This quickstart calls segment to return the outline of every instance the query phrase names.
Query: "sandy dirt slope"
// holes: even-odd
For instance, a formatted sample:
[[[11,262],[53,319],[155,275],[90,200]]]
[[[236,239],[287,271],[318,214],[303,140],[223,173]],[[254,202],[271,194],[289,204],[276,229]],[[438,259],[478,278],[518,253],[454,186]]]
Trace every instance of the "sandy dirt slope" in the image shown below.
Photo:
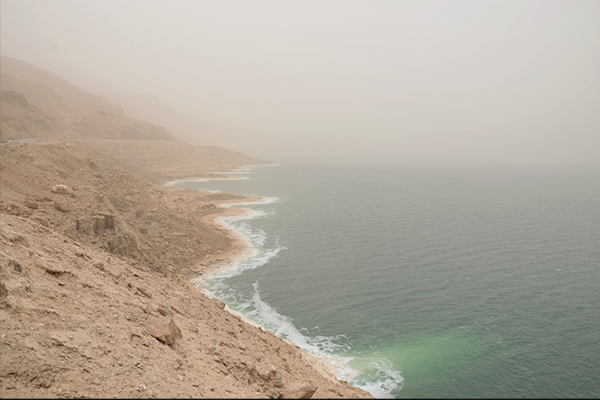
[[[178,169],[171,164],[179,150],[175,147],[159,158],[160,146],[138,150],[156,154],[155,171],[147,172],[133,162],[136,145],[130,144],[128,162],[106,149],[113,145],[69,142],[41,142],[29,144],[8,143],[0,146],[0,397],[103,397],[124,398],[155,397],[232,398],[299,397],[314,392],[313,397],[371,398],[369,394],[337,380],[310,356],[288,342],[247,323],[227,312],[222,302],[208,297],[192,286],[189,279],[247,250],[245,243],[213,221],[216,216],[240,211],[218,207],[220,202],[249,201],[241,196],[169,188],[156,184]],[[188,164],[188,174],[212,173],[239,166],[235,160],[221,159],[210,167]],[[171,319],[178,326],[165,333],[155,332],[148,324],[160,317],[165,321]]]

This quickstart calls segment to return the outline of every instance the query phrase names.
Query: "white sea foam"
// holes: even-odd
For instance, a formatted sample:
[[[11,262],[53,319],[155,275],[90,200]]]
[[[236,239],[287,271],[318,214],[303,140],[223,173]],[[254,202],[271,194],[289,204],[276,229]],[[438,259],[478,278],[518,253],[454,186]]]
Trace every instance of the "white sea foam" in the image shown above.
[[[254,292],[250,304],[253,310],[247,313],[248,316],[277,335],[289,340],[311,354],[319,356],[331,356],[334,351],[342,350],[345,346],[334,343],[333,338],[322,336],[308,337],[302,334],[293,324],[292,320],[288,317],[280,314],[273,308],[262,300],[259,293],[258,282],[253,283]]]
[[[256,218],[274,213],[263,210],[243,209],[247,212],[242,216],[222,217],[218,219],[222,224],[242,235],[252,247],[252,251],[249,257],[233,265],[232,267],[210,276],[207,280],[213,286],[219,281],[239,275],[243,272],[261,267],[266,264],[269,260],[277,255],[280,251],[285,249],[285,247],[280,246],[277,240],[274,248],[264,248],[267,237],[266,233],[260,229],[255,229],[246,221]],[[271,203],[277,200],[277,198],[265,198],[265,201],[256,202],[223,204],[223,206],[230,207],[234,206]]]
[[[261,299],[258,287],[258,282],[253,284],[254,292],[251,298],[234,307],[234,311],[240,312],[252,321],[279,336],[285,338],[314,356],[325,357],[336,367],[338,378],[347,380],[352,377],[357,375],[357,371],[350,369],[347,365],[351,358],[347,357],[336,357],[335,353],[347,350],[346,346],[335,342],[344,339],[342,335],[336,337],[316,336],[312,337],[302,334],[293,324],[291,319],[279,313]],[[272,211],[245,209],[246,215],[218,218],[223,224],[244,236],[253,247],[253,252],[249,257],[227,269],[210,276],[203,282],[203,286],[210,286],[210,294],[219,297],[239,298],[231,288],[222,281],[241,274],[245,271],[261,267],[266,264],[282,250],[287,249],[279,245],[277,240],[273,248],[264,248],[268,236],[263,230],[254,228],[247,221],[263,216],[272,214]],[[238,203],[222,204],[224,206],[237,208],[241,205],[248,205],[257,204],[257,201],[247,203]],[[276,197],[265,198],[260,204],[268,204],[277,201]]]
[[[404,382],[401,372],[394,368],[393,364],[389,360],[383,356],[377,356],[371,355],[369,356],[357,356],[351,364],[355,368],[361,371],[359,375],[349,381],[352,385],[358,387],[367,391],[377,398],[390,398],[393,392],[401,389]]]
[[[250,178],[248,177],[235,177],[227,176],[223,175],[225,176],[219,177],[201,178],[190,180],[176,180],[167,182],[164,186],[169,187],[173,187],[181,183],[198,183],[211,181],[224,180],[245,180]]]
[[[246,171],[250,172],[253,168],[262,167],[272,167],[281,166],[281,164],[280,163],[277,163],[273,164],[267,164],[249,165],[245,165],[232,169],[232,171],[241,171],[245,172]]]
[[[246,271],[259,268],[265,265],[282,250],[287,249],[279,245],[278,241],[270,248],[264,248],[267,241],[267,235],[263,230],[251,227],[249,220],[273,214],[273,211],[250,209],[243,209],[247,212],[243,216],[225,217],[218,219],[227,227],[241,234],[253,247],[251,256],[227,269],[210,276],[202,284],[210,287],[209,292],[223,301],[225,297],[236,300],[237,305],[232,304],[233,310],[246,316],[249,320],[281,337],[285,338],[310,354],[319,357],[321,361],[331,363],[337,372],[337,378],[348,381],[353,385],[367,391],[377,398],[385,398],[390,396],[391,391],[402,386],[403,379],[399,371],[395,370],[391,364],[384,359],[371,360],[365,365],[361,362],[360,372],[349,365],[355,358],[338,356],[350,350],[348,345],[339,343],[345,341],[343,335],[332,337],[318,335],[309,337],[308,330],[295,328],[292,319],[279,313],[260,298],[258,282],[254,283],[252,297],[244,299],[223,281],[229,278],[239,275]],[[234,203],[223,204],[223,206],[239,208],[244,205],[268,204],[277,201],[276,196],[260,202]],[[363,369],[369,373],[362,374]],[[300,332],[306,331],[307,335]]]
[[[279,252],[286,248],[280,247],[264,251],[256,251],[247,259],[242,261],[230,268],[217,273],[206,279],[211,283],[236,276],[246,271],[258,268],[268,263],[270,259],[276,256]]]
[[[355,358],[338,356],[350,350],[343,335],[332,337],[317,335],[312,337],[307,329],[296,328],[292,319],[279,313],[260,297],[258,281],[252,285],[254,290],[250,298],[242,299],[240,294],[223,282],[227,279],[241,274],[246,271],[262,267],[286,248],[279,245],[277,239],[271,247],[266,249],[267,235],[263,230],[251,227],[249,220],[274,214],[271,210],[242,208],[244,206],[262,204],[270,204],[280,200],[276,197],[265,197],[260,201],[219,204],[224,207],[240,208],[247,212],[242,216],[224,217],[217,219],[224,225],[242,235],[253,248],[250,256],[227,269],[210,276],[198,283],[208,289],[210,295],[220,298],[237,299],[231,306],[234,312],[239,312],[251,321],[298,346],[303,350],[319,358],[321,362],[333,364],[338,379],[349,381],[352,385],[362,388],[378,398],[389,397],[392,390],[401,387],[403,379],[399,371],[395,370],[391,364],[384,359],[371,360],[365,365],[361,361],[359,371],[348,366]],[[195,181],[224,180],[233,178],[209,178]],[[242,174],[250,172],[249,168],[232,172]],[[166,186],[173,186],[181,181],[172,181]],[[246,176],[232,179],[248,179]]]
[[[218,174],[224,174],[222,175],[233,174],[247,174],[251,173],[253,168],[260,167],[273,167],[280,166],[282,165],[278,163],[276,164],[270,164],[250,165],[242,166],[238,167],[226,172],[218,172]]]
[[[275,202],[279,200],[279,198],[277,197],[261,197],[261,200],[252,201],[248,202],[244,202],[224,203],[220,203],[220,206],[231,208],[232,207],[239,208],[239,206],[262,204],[270,204]]]
[[[382,357],[369,360],[357,360],[361,365],[360,369],[365,375],[349,366],[355,357],[341,357],[336,354],[345,353],[349,350],[349,345],[338,343],[346,339],[342,334],[334,337],[320,336],[307,336],[300,332],[306,329],[295,328],[292,319],[279,313],[272,307],[260,298],[258,282],[254,282],[253,286],[254,290],[251,300],[241,305],[242,312],[253,321],[271,331],[276,335],[289,340],[306,352],[319,357],[323,361],[323,357],[337,369],[337,378],[348,381],[353,385],[361,388],[367,391],[377,398],[389,398],[392,391],[400,389],[403,384],[403,378],[401,374],[389,361]]]
[[[340,357],[335,354],[348,351],[348,345],[337,343],[346,339],[342,334],[334,337],[320,336],[308,336],[303,334],[293,323],[292,319],[279,313],[272,307],[261,299],[259,292],[258,282],[254,282],[253,287],[254,291],[251,298],[239,306],[240,311],[252,321],[272,332],[277,336],[284,338],[295,344],[308,353],[318,357],[321,362],[326,362],[332,365],[337,372],[337,378],[347,380],[357,375],[359,373],[347,366],[352,359],[351,357]],[[224,290],[226,285],[224,285],[219,289]]]

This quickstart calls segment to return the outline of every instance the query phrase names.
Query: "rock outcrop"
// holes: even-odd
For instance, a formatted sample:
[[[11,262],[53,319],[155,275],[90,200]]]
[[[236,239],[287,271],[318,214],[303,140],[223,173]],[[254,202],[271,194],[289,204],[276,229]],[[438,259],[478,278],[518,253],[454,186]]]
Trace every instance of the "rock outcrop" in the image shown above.
[[[54,185],[51,190],[53,192],[52,193],[68,195],[72,195],[73,194],[71,190],[68,187],[68,186],[61,184],[56,184],[58,185]]]
[[[283,390],[279,396],[280,399],[310,399],[314,395],[318,388],[315,383],[311,381],[312,382],[307,382],[293,383],[289,385]]]
[[[115,222],[114,215],[108,214],[99,214],[90,216],[89,218],[76,219],[76,231],[79,233],[88,235],[103,236],[106,230],[114,231],[115,227]]]
[[[171,345],[182,336],[181,331],[171,316],[164,316],[151,316],[146,320],[144,324],[149,334],[167,345]]]

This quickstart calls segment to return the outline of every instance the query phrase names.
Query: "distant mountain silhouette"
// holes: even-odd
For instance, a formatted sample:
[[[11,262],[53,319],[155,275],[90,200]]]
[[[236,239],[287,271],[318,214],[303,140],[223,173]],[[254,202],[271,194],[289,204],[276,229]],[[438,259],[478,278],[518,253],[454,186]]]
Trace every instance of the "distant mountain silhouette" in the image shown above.
[[[202,121],[202,110],[198,110],[198,117],[194,118],[174,110],[153,94],[138,94],[128,95],[111,92],[101,94],[110,101],[122,107],[125,113],[139,119],[148,121],[165,127],[179,140],[198,145],[211,145],[255,155],[276,153],[275,147],[279,144],[276,138],[261,134],[242,132],[234,132]]]
[[[2,90],[1,96],[0,119],[1,136],[8,139],[31,138],[126,139],[157,140],[174,140],[173,136],[164,127],[136,119],[125,114],[121,107],[109,102],[104,98],[84,91],[77,87],[58,75],[13,58],[2,56],[0,60],[0,86]]]

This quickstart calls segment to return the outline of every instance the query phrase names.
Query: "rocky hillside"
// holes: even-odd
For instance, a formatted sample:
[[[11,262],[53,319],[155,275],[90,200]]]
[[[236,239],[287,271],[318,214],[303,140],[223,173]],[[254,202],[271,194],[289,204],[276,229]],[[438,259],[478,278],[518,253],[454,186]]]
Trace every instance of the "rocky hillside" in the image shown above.
[[[149,177],[160,183],[165,183],[161,176],[185,176],[186,167],[191,167],[185,161],[189,154],[201,154],[210,150],[174,142],[169,143],[150,141],[86,141],[82,143],[54,141],[43,141],[35,143],[7,143],[1,146],[0,212],[26,217],[82,243],[94,245],[111,253],[130,258],[164,273],[172,269],[193,268],[200,263],[206,264],[221,256],[240,250],[231,234],[214,235],[208,233],[211,218],[220,211],[215,205],[223,201],[232,202],[243,200],[244,196],[167,188],[149,181]],[[196,170],[188,173],[196,176],[228,170],[238,165],[237,153],[222,150],[220,158],[196,158]],[[247,156],[240,158],[249,164],[262,163]],[[150,162],[154,168],[149,172],[140,172]]]
[[[223,303],[208,297],[190,283],[215,267],[225,265],[248,249],[243,240],[214,221],[214,217],[241,211],[219,207],[219,203],[253,200],[237,195],[163,187],[165,177],[201,176],[260,161],[223,151],[211,157],[197,157],[194,165],[189,154],[210,153],[210,148],[195,148],[178,143],[165,147],[164,142],[121,141],[127,151],[118,151],[110,141],[42,141],[28,144],[0,143],[0,394],[2,398],[51,397],[171,398],[175,397],[212,398],[310,398],[371,398],[369,394],[336,379],[323,364],[297,347],[229,313]],[[154,159],[150,170],[145,170],[147,157]]]
[[[52,72],[40,69],[22,61],[3,56],[0,59],[0,85],[1,89],[0,108],[0,136],[8,139],[35,138],[57,138],[134,139],[173,140],[173,136],[163,127],[127,116],[120,107],[110,103],[103,98],[83,91]]]

